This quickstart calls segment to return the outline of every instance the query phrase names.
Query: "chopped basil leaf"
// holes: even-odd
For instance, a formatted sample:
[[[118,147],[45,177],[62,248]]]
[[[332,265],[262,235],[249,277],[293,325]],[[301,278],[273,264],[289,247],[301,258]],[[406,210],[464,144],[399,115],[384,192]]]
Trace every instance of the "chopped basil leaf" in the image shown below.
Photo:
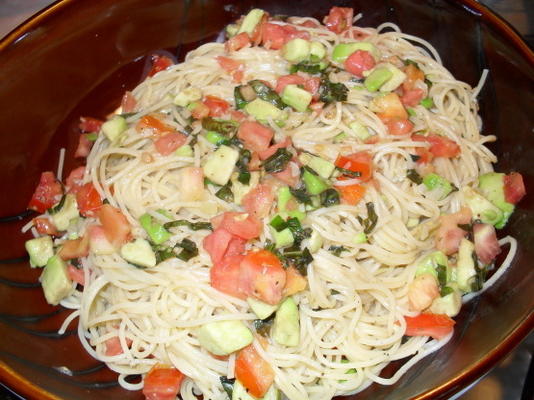
[[[448,286],[445,286],[441,288],[440,292],[440,296],[443,297],[449,294],[454,292],[454,289]]]
[[[323,78],[320,85],[319,90],[319,99],[326,104],[338,101],[344,101],[347,99],[348,89],[343,83],[333,83],[327,79]]]
[[[84,135],[86,135],[86,139],[90,141],[96,141],[98,137],[98,134],[93,132],[94,133],[88,133]]]
[[[158,264],[170,258],[172,258],[176,257],[176,253],[173,250],[173,249],[163,245],[156,245],[152,243],[151,244],[151,245],[156,257],[156,263]]]
[[[293,156],[286,148],[279,148],[275,153],[265,160],[262,164],[266,172],[271,173],[275,173],[283,171]]]
[[[277,215],[270,221],[270,225],[278,232],[282,231],[283,230],[288,227],[288,225],[286,221],[279,215]]]
[[[231,189],[231,182],[229,181],[226,185],[222,186],[215,194],[215,196],[229,203],[234,201],[234,197],[233,193]]]
[[[235,383],[235,378],[230,379],[224,376],[221,376],[220,379],[221,384],[224,390],[228,396],[230,400],[232,399],[233,392],[233,388]]]
[[[407,59],[403,61],[404,65],[406,66],[410,65],[414,65],[415,67],[419,68],[417,63],[414,61],[410,59]]]
[[[280,97],[277,92],[272,89],[260,80],[252,80],[247,83],[252,87],[254,91],[260,99],[270,103],[280,109],[285,109],[285,104]]]
[[[417,162],[421,157],[422,156],[411,154],[410,155],[410,156],[412,160],[412,161]]]
[[[238,125],[235,121],[227,120],[215,119],[211,117],[206,117],[202,119],[202,126],[205,130],[209,131],[213,131],[228,136],[236,132]]]
[[[444,287],[446,285],[447,281],[447,271],[445,266],[440,264],[438,264],[436,268],[437,276],[438,276],[438,280],[440,287]]]
[[[352,177],[357,178],[361,176],[361,172],[357,171],[352,171],[341,167],[337,167],[336,165],[336,170],[340,171],[343,175],[351,176]]]
[[[302,250],[293,246],[293,247],[287,249],[282,253],[278,255],[282,262],[286,267],[293,266],[298,270],[301,275],[306,276],[307,274],[307,268],[308,264],[312,262],[313,258],[307,247]]]
[[[334,289],[331,289],[330,292],[331,295],[335,295],[340,294],[340,292]]]
[[[194,257],[198,256],[198,249],[195,243],[189,239],[185,238],[181,242],[177,244],[177,247],[181,247],[183,250],[176,256],[180,259],[184,261],[187,261]]]
[[[378,217],[374,209],[374,204],[370,202],[366,204],[367,211],[369,216],[365,219],[360,218],[362,217],[358,217],[358,219],[363,226],[364,228],[364,233],[366,234],[370,234],[375,227],[377,223],[378,219]]]
[[[294,241],[294,246],[300,246],[300,243],[305,239],[310,237],[312,233],[311,228],[302,228],[301,224],[298,218],[294,217],[292,218],[288,218],[286,222],[287,226],[291,231],[293,235]]]
[[[241,148],[239,154],[239,158],[236,165],[239,172],[238,181],[243,184],[247,185],[249,184],[251,175],[248,168],[248,165],[251,159],[251,151]]]
[[[330,246],[328,249],[332,254],[339,257],[343,251],[349,251],[346,247],[342,246]]]
[[[320,201],[322,206],[327,207],[338,205],[340,202],[340,197],[338,191],[332,188],[329,188],[320,194]]]
[[[253,326],[257,333],[265,337],[269,335],[272,326],[274,321],[275,313],[272,314],[272,315],[265,319],[261,320],[262,319],[257,319],[253,321]]]
[[[290,188],[292,187],[289,188],[290,192],[295,198],[298,202],[303,204],[310,205],[312,204],[311,196],[310,195],[307,191],[304,185],[301,187],[296,189]]]
[[[195,231],[200,230],[211,230],[213,229],[211,223],[207,222],[190,222],[186,220],[176,220],[174,221],[168,222],[163,225],[164,229],[168,229],[179,226],[186,226]]]
[[[323,68],[324,70],[324,64],[322,69],[321,67],[323,66],[319,63],[312,63],[305,61],[303,61],[297,64],[291,65],[290,70],[290,74],[294,74],[299,71],[300,71],[311,74],[316,74],[320,73]]]
[[[419,175],[415,169],[408,169],[406,177],[416,184],[421,184],[423,181],[422,177]]]
[[[484,283],[486,279],[487,271],[487,267],[478,265],[478,259],[476,255],[476,252],[472,252],[472,259],[473,259],[476,271],[477,272],[474,280],[471,286],[473,291],[480,291],[483,287]]]

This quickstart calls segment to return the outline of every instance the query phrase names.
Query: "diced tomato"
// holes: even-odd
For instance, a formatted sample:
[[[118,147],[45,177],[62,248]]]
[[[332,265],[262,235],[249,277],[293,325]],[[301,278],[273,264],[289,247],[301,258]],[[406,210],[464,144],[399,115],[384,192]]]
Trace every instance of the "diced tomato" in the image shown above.
[[[62,244],[58,254],[63,260],[68,260],[76,258],[86,257],[89,253],[89,242],[87,234],[86,236],[76,239],[71,240],[67,240]]]
[[[239,380],[247,390],[249,394],[257,398],[262,398],[274,381],[274,372],[270,364],[259,355],[252,344],[239,351],[235,361],[235,375],[237,380]]]
[[[271,146],[264,150],[260,151],[258,151],[259,159],[264,160],[275,154],[278,149],[280,148],[284,148],[289,147],[292,143],[290,137],[286,137],[284,140]]]
[[[68,193],[75,194],[79,189],[82,185],[83,178],[85,173],[85,166],[80,166],[71,171],[68,177],[67,176],[65,187]]]
[[[264,23],[261,28],[262,32],[262,42],[264,45],[268,45],[270,49],[276,50],[282,48],[283,45],[290,40],[297,38],[300,38],[305,40],[309,40],[310,36],[308,32],[298,30],[294,27],[290,25],[281,25],[270,23]]]
[[[248,33],[244,32],[241,33],[236,35],[229,39],[225,44],[225,50],[228,52],[237,51],[245,47],[250,46],[251,42]]]
[[[286,282],[285,287],[283,291],[283,296],[290,296],[306,289],[307,285],[307,279],[299,273],[295,267],[291,266],[286,269]]]
[[[68,264],[67,269],[68,275],[70,279],[80,285],[84,286],[85,282],[84,270],[81,268],[77,268],[71,264]]]
[[[309,107],[312,111],[318,114],[322,111],[324,107],[324,103],[322,102],[312,102]]]
[[[352,26],[353,16],[353,9],[344,7],[332,7],[330,11],[328,16],[323,21],[327,28],[331,31],[338,34],[342,33],[343,31]]]
[[[245,121],[240,124],[237,135],[239,139],[243,141],[246,148],[252,151],[259,152],[265,150],[269,147],[270,143],[273,138],[274,134],[273,130],[257,122]]]
[[[105,341],[106,350],[105,351],[105,355],[108,356],[113,356],[118,355],[123,353],[123,350],[118,336],[113,336]]]
[[[296,24],[303,27],[312,28],[319,28],[320,26],[318,23],[310,20],[306,20],[306,21]]]
[[[110,243],[116,248],[118,248],[130,240],[131,227],[127,219],[121,211],[109,204],[103,204],[97,214],[106,236]]]
[[[223,228],[219,228],[214,226],[215,230],[203,239],[203,246],[210,256],[213,264],[215,265],[221,262],[225,258],[234,256],[244,253],[246,240],[232,234]]]
[[[370,180],[372,176],[372,158],[371,154],[365,151],[364,151],[342,156],[338,156],[335,163],[337,167],[360,173],[359,179],[363,182]]]
[[[406,135],[412,132],[414,125],[409,119],[394,118],[390,118],[384,121],[383,121],[386,126],[390,135]]]
[[[423,98],[425,93],[422,89],[418,88],[408,90],[404,90],[402,95],[401,98],[401,102],[405,105],[403,106],[412,107],[418,105]]]
[[[153,76],[157,73],[166,69],[175,63],[169,57],[157,55],[152,55],[151,57],[152,67],[148,74],[148,78]]]
[[[180,173],[179,179],[180,177],[181,188],[180,199],[187,202],[192,201],[197,201],[202,199],[204,195],[205,191],[204,182],[204,173],[202,168],[198,167],[185,167],[180,170],[179,175]]]
[[[136,130],[140,131],[146,129],[151,130],[153,135],[159,136],[174,131],[174,129],[163,122],[158,118],[152,115],[144,115],[139,121],[136,126]]]
[[[102,205],[102,201],[100,195],[91,182],[89,182],[80,187],[76,194],[76,199],[81,215],[86,217],[90,217],[95,216],[95,213],[99,210]]]
[[[85,133],[89,133],[98,132],[101,128],[101,127],[104,122],[104,121],[95,118],[89,117],[80,117],[79,129],[83,132]]]
[[[430,336],[438,340],[443,338],[453,331],[455,323],[455,321],[446,315],[442,314],[422,313],[415,317],[404,316],[407,325],[405,334],[408,336]]]
[[[282,294],[286,281],[286,273],[279,259],[272,253],[266,250],[252,250],[245,255],[240,265],[240,286],[245,293],[253,296],[269,304],[278,304],[282,298]]]
[[[194,104],[194,108],[191,111],[192,117],[198,120],[200,120],[210,115],[210,108],[205,104],[204,103],[199,101]]]
[[[241,262],[245,256],[241,255],[235,255],[233,256],[225,256],[224,259],[214,265],[210,270],[210,282],[211,286],[219,291],[240,299],[246,299],[248,296],[246,292],[240,287],[241,271]]]
[[[501,251],[498,241],[495,229],[491,224],[473,224],[473,232],[475,248],[475,252],[482,263],[486,264],[490,264]]]
[[[220,226],[232,234],[246,240],[254,239],[259,236],[262,230],[262,222],[254,216],[246,213],[232,212],[225,212],[223,215],[223,219]]]
[[[90,251],[98,255],[111,254],[115,252],[115,249],[106,237],[104,229],[101,225],[90,225],[87,229],[87,234],[89,237],[89,245]]]
[[[154,143],[156,149],[161,155],[166,156],[172,153],[186,142],[187,139],[186,136],[180,133],[167,133],[157,139]]]
[[[422,141],[426,142],[430,144],[429,150],[435,157],[439,157],[452,158],[457,156],[460,152],[460,148],[458,144],[452,140],[440,135],[434,134],[430,134],[425,136],[418,134],[414,134],[411,138],[415,141]]]
[[[353,53],[345,60],[344,65],[346,70],[354,75],[359,78],[363,78],[363,72],[372,69],[376,64],[373,56],[367,51],[362,50],[358,50]]]
[[[56,227],[52,221],[48,218],[43,217],[33,218],[33,224],[39,234],[44,235],[48,235],[57,236],[60,234],[59,233]]]
[[[291,74],[289,75],[285,75],[278,77],[276,87],[275,89],[278,94],[282,93],[285,87],[290,84],[299,85],[304,85],[306,81],[306,80],[303,76],[295,74]]]
[[[279,172],[270,174],[279,180],[294,188],[297,186],[300,180],[300,173],[298,165],[292,161],[288,163],[285,169]]]
[[[319,98],[319,91],[321,80],[319,77],[309,77],[304,84],[304,89],[311,93],[313,95],[313,99],[316,100]]]
[[[416,81],[424,81],[425,77],[424,72],[411,63],[404,70],[405,75],[406,73],[406,78],[403,83],[402,87],[404,91],[408,91],[414,89]]]
[[[261,161],[257,152],[253,151],[252,152],[252,153],[250,161],[248,165],[249,172],[250,171],[257,171],[261,169],[262,162]]]
[[[88,134],[83,134],[83,133],[79,135],[79,140],[78,145],[75,151],[74,157],[77,158],[83,158],[88,156],[92,147],[94,142],[89,140],[88,138]]]
[[[224,100],[212,95],[208,95],[204,98],[203,102],[209,109],[209,115],[213,117],[219,117],[226,113],[230,107],[230,104]]]
[[[439,297],[440,293],[437,280],[431,273],[426,273],[418,276],[413,280],[409,286],[408,295],[410,310],[415,311],[422,311],[427,308],[432,304],[433,300]]]
[[[222,56],[217,56],[216,59],[220,67],[224,69],[226,72],[230,73],[240,69],[243,69],[244,65],[243,63],[228,57]]]
[[[378,117],[382,119],[397,118],[403,119],[407,119],[408,115],[406,110],[403,105],[397,93],[391,92],[386,95],[377,97],[373,101],[373,105],[379,109],[377,113]]]
[[[255,187],[243,197],[242,202],[243,207],[246,211],[246,212],[259,218],[263,218],[268,215],[274,199],[274,194],[270,186],[266,184],[260,184]]]
[[[437,249],[443,251],[447,256],[457,252],[458,250],[461,239],[467,235],[467,232],[457,226],[460,224],[470,224],[472,216],[471,210],[467,207],[463,207],[458,213],[443,215],[440,218],[440,225],[436,234],[436,245]]]
[[[137,101],[133,95],[130,91],[126,91],[123,96],[121,102],[121,107],[122,113],[129,113],[134,112],[137,106]]]
[[[339,193],[343,204],[354,205],[358,204],[360,200],[364,197],[366,190],[365,186],[358,184],[354,184],[350,185],[335,185],[335,188]],[[341,176],[337,179],[341,181],[343,180],[352,179],[350,178]]]
[[[40,213],[44,213],[48,209],[60,201],[63,191],[61,184],[56,179],[53,173],[48,171],[41,174],[39,183],[35,190],[27,207]]]
[[[175,400],[180,389],[184,376],[177,368],[165,367],[159,365],[155,365],[144,378],[143,395],[145,396],[145,400]]]
[[[510,203],[516,204],[525,196],[526,192],[525,186],[523,180],[522,174],[516,172],[512,172],[504,177],[504,192],[505,200]]]
[[[240,111],[232,110],[230,110],[230,113],[232,120],[236,120],[234,121],[240,122],[244,121],[247,117],[245,114]]]
[[[416,163],[421,164],[427,164],[431,162],[433,158],[433,154],[426,148],[422,147],[417,147],[415,150],[416,155],[419,157],[416,162]]]

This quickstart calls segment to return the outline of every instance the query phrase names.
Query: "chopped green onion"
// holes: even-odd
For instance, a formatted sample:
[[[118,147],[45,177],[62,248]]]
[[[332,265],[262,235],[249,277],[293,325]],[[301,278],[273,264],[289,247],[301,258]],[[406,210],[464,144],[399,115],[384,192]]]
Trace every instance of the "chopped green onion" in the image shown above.
[[[420,101],[420,104],[424,107],[428,109],[432,108],[434,106],[434,102],[433,102],[432,98],[428,97],[423,99]]]

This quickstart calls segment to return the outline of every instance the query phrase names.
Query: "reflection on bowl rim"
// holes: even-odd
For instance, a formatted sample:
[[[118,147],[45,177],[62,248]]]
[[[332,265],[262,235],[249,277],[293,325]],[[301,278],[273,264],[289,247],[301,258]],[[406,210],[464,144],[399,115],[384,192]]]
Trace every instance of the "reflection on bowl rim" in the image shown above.
[[[532,310],[498,346],[493,349],[475,363],[461,371],[453,378],[436,387],[413,398],[413,400],[430,400],[442,395],[457,392],[464,388],[486,373],[518,345],[534,328],[534,311]],[[513,45],[530,64],[534,67],[534,52],[525,42],[517,31],[507,22],[487,7],[473,0],[454,0],[462,5],[465,11],[482,18],[485,23],[499,31],[502,36],[507,39],[509,44]],[[76,0],[60,0],[43,9],[15,28],[0,40],[0,53],[19,40],[23,40],[25,35],[47,19],[52,17],[63,8],[76,4]],[[16,391],[30,398],[46,400],[62,400],[59,397],[35,385],[0,360],[0,374],[1,382]]]

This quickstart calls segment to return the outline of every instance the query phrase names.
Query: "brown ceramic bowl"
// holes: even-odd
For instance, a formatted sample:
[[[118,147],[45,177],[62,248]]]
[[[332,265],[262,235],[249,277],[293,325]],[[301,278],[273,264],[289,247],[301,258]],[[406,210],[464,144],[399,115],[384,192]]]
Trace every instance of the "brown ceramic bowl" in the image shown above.
[[[31,217],[24,210],[42,170],[55,170],[59,149],[64,146],[71,155],[77,142],[77,122],[80,115],[103,117],[115,108],[123,91],[134,87],[140,81],[147,54],[160,49],[170,49],[180,57],[199,44],[214,39],[225,25],[255,5],[274,14],[324,16],[332,4],[350,6],[363,13],[362,25],[374,26],[386,21],[394,21],[406,32],[426,38],[437,48],[446,65],[458,79],[476,85],[483,67],[492,71],[479,99],[486,134],[497,134],[499,141],[491,147],[499,156],[498,170],[517,170],[523,174],[528,191],[534,191],[534,112],[534,55],[510,26],[473,0],[453,1],[440,0],[426,1],[393,0],[385,1],[268,0],[248,1],[214,0],[64,0],[51,6],[9,34],[0,44],[0,188],[0,299],[0,378],[9,387],[28,398],[41,399],[141,399],[141,393],[123,391],[116,383],[115,375],[85,353],[77,339],[74,325],[62,337],[55,333],[67,311],[45,304],[37,279],[40,271],[29,269],[19,228]],[[504,233],[513,235],[519,240],[519,250],[511,269],[494,287],[462,310],[454,337],[446,347],[415,365],[396,385],[389,387],[373,386],[353,399],[427,399],[448,398],[486,372],[525,337],[534,325],[532,288],[534,284],[534,197],[530,195],[522,201]],[[67,171],[77,164],[71,157],[65,162]],[[62,372],[62,365],[74,372],[70,376]],[[383,373],[391,374],[394,364]]]

